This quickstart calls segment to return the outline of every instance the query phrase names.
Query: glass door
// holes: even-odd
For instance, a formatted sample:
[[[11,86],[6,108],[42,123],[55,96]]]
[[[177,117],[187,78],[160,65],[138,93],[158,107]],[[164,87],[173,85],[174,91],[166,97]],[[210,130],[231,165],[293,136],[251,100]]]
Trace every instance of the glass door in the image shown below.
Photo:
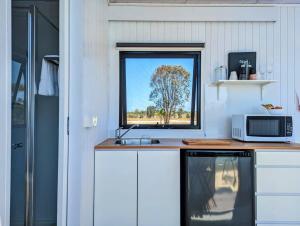
[[[232,151],[194,151],[188,152],[185,161],[186,166],[185,183],[185,219],[184,226],[251,226],[254,224],[253,209],[253,180],[252,173],[253,169],[252,162],[251,153]]]
[[[32,12],[31,8],[19,7],[13,7],[12,12],[12,83],[11,87],[12,95],[12,128],[11,163],[11,209],[10,226],[20,226],[27,225],[30,220],[29,209],[32,202],[30,200],[32,196],[30,183],[32,166],[30,164],[30,150],[32,150],[31,144],[32,144],[30,133],[32,132],[30,107],[31,103],[32,87],[32,58],[33,60],[32,51],[33,48],[32,43],[32,31],[33,27]]]
[[[59,99],[58,95],[47,96],[38,94],[39,85],[42,75],[42,66],[48,70],[45,76],[52,77],[56,75],[53,71],[48,69],[50,67],[58,70],[58,65],[52,65],[44,60],[53,55],[58,55],[59,49],[59,31],[57,19],[54,13],[54,9],[45,3],[42,4],[22,1],[12,1],[12,82],[11,86],[12,98],[12,127],[11,170],[11,213],[10,226],[55,226],[57,223],[57,189],[58,167],[58,153]],[[56,12],[58,13],[58,1],[56,1]],[[54,1],[50,1],[52,6]],[[49,12],[50,18],[47,17]],[[38,8],[41,6],[42,10]]]

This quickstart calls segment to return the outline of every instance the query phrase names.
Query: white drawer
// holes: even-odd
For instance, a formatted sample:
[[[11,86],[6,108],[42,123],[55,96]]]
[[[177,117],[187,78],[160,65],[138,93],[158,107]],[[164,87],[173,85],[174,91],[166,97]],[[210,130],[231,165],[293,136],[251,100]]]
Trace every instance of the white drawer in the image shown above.
[[[299,193],[300,195],[300,168],[257,168],[256,170],[257,192],[260,193]]]
[[[300,151],[287,151],[281,150],[283,151],[274,151],[256,152],[256,165],[258,166],[263,165],[267,166],[268,165],[281,166],[279,165],[286,166],[300,166]]]
[[[300,220],[300,196],[257,196],[257,221],[272,222],[299,222]]]

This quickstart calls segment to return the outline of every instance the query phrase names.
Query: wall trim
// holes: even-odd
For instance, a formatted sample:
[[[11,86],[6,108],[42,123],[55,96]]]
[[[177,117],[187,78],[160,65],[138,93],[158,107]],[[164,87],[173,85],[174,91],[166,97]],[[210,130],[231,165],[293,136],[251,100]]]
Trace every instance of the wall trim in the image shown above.
[[[197,6],[191,7],[184,6],[180,7],[170,6],[166,9],[166,7],[156,6],[147,6],[149,7],[133,5],[127,6],[110,5],[108,8],[108,13],[107,13],[109,21],[165,21],[163,22],[172,21],[188,21],[190,22],[195,21],[218,22],[216,21],[230,22],[234,21],[245,22],[275,22],[279,20],[280,16],[280,7],[270,6],[259,7],[255,6],[249,7],[238,6],[236,7],[195,7]]]
[[[59,147],[58,170],[58,183],[57,190],[58,188],[57,201],[57,226],[66,226],[68,221],[67,213],[68,209],[68,185],[69,143],[68,127],[69,115],[69,98],[70,56],[70,0],[60,0],[59,9],[59,18],[60,16],[59,25],[60,29],[59,38],[60,48],[59,52],[60,56],[60,75],[59,79],[60,85],[59,108]]]

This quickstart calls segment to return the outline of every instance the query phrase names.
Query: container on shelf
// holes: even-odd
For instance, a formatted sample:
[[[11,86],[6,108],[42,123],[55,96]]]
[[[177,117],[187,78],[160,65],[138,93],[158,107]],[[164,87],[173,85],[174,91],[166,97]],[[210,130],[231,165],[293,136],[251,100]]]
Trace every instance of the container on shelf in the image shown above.
[[[226,66],[223,65],[218,67],[215,70],[215,79],[213,80],[217,81],[222,80],[226,80],[227,78],[227,70]]]

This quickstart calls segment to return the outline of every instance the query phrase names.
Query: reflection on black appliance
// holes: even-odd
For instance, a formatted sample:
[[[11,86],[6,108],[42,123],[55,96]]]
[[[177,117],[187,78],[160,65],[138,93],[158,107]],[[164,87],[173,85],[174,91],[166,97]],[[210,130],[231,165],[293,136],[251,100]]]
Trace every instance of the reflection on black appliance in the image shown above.
[[[252,163],[249,153],[245,152],[228,153],[224,152],[219,153],[215,152],[202,153],[193,151],[192,153],[187,152],[185,155],[185,175],[184,179],[186,183],[184,191],[184,213],[184,226],[209,226],[213,225],[224,226],[253,226],[253,210]]]

